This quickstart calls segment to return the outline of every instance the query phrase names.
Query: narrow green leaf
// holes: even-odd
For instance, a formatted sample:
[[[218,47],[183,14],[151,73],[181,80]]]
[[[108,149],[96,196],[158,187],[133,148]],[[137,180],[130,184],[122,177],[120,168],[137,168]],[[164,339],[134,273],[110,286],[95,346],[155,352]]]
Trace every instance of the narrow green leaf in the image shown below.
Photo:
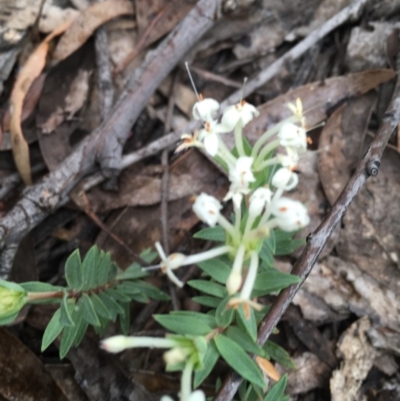
[[[41,347],[41,352],[45,351],[48,347],[57,337],[61,332],[63,330],[64,326],[60,323],[61,309],[59,308],[54,314],[47,326],[43,335]]]
[[[140,291],[134,282],[130,282],[126,281],[127,282],[121,282],[123,283],[117,285],[116,288],[117,290],[122,292],[128,296],[141,293],[140,292]]]
[[[148,248],[146,249],[140,253],[140,257],[146,262],[148,263],[152,263],[158,256],[158,253],[153,251],[151,248]]]
[[[96,276],[97,276],[97,286],[102,286],[108,283],[111,267],[111,258],[109,253],[105,253],[104,251],[101,251],[99,257],[99,263]]]
[[[121,281],[124,280],[132,280],[148,276],[148,274],[139,264],[135,263],[134,263],[124,271],[118,274],[117,279],[117,280]]]
[[[110,311],[105,305],[98,295],[94,293],[90,295],[90,298],[93,304],[96,314],[108,320],[112,320],[113,319],[113,315]]]
[[[267,353],[270,357],[283,366],[284,366],[291,369],[295,369],[296,367],[287,351],[283,348],[277,344],[271,341],[267,341],[263,348]]]
[[[208,296],[197,296],[192,298],[193,301],[198,303],[198,304],[206,306],[212,308],[217,308],[221,301],[220,299],[214,297]]]
[[[99,251],[96,245],[95,245],[90,248],[85,257],[82,263],[83,275],[83,285],[82,289],[86,290],[97,287],[97,277],[99,262]]]
[[[76,333],[73,344],[76,347],[78,347],[82,341],[86,332],[88,327],[88,323],[84,320],[82,319]]]
[[[271,230],[270,233],[269,237],[264,240],[264,244],[270,251],[270,252],[274,255],[276,251],[276,241],[275,230]]]
[[[110,296],[104,292],[100,292],[98,295],[101,300],[112,315],[112,320],[115,321],[118,314],[122,314],[124,311],[122,307]]]
[[[211,332],[213,328],[208,323],[210,317],[214,319],[213,317],[206,315],[200,313],[192,312],[185,313],[179,312],[172,312],[168,315],[154,315],[155,320],[167,329],[173,332],[184,335],[192,335],[196,336],[200,335],[206,335]]]
[[[304,239],[293,239],[293,236],[298,232],[287,232],[277,229],[279,230],[275,230],[276,245],[275,254],[279,256],[287,255],[291,253],[306,242]]]
[[[130,294],[130,297],[132,301],[135,301],[141,303],[146,303],[150,301],[150,298],[145,295],[141,293],[139,294]]]
[[[273,254],[269,248],[264,241],[260,250],[259,255],[259,256],[264,263],[267,267],[272,268],[274,265],[274,261]]]
[[[240,327],[249,334],[250,338],[255,342],[257,338],[257,325],[255,316],[253,308],[249,308],[250,315],[246,318],[245,313],[243,306],[242,305],[236,310],[237,314],[237,322]]]
[[[105,293],[110,296],[114,299],[119,302],[130,302],[130,298],[122,292],[114,288],[110,288],[106,290]]]
[[[74,309],[75,303],[73,300],[68,300],[66,292],[65,294],[60,305],[60,323],[64,326],[71,327],[75,325],[75,323],[72,317],[72,313]]]
[[[215,258],[217,259],[213,259],[198,263],[198,266],[208,275],[216,281],[222,284],[225,284],[230,274],[231,270],[231,266],[227,263],[219,258]]]
[[[134,282],[135,286],[139,289],[141,293],[148,297],[152,299],[159,300],[170,300],[170,297],[162,291],[148,283],[140,280]]]
[[[196,388],[201,385],[203,381],[207,378],[218,360],[220,355],[214,343],[209,341],[206,352],[203,359],[203,369],[195,371],[194,376],[193,387]]]
[[[265,353],[263,349],[248,335],[247,331],[245,331],[241,328],[234,326],[229,326],[226,332],[227,337],[228,337],[234,341],[240,346],[242,347],[244,351],[261,356],[265,357]]]
[[[74,310],[72,317],[75,322],[75,326],[68,326],[63,329],[62,334],[59,351],[60,359],[64,358],[72,346],[80,328],[82,320],[82,314]]]
[[[224,328],[228,327],[231,323],[233,319],[235,312],[235,310],[231,308],[227,308],[227,304],[232,296],[228,295],[222,300],[216,310],[215,315],[216,322],[218,326]]]
[[[27,292],[51,292],[64,290],[64,287],[56,286],[54,286],[48,283],[40,282],[25,282],[20,284]]]
[[[213,227],[208,227],[203,229],[199,231],[193,235],[194,238],[212,241],[217,242],[225,242],[225,233],[224,229],[220,226],[217,226]]]
[[[214,339],[218,351],[231,368],[232,368],[245,379],[254,384],[262,388],[265,388],[265,382],[261,371],[256,364],[238,344],[229,338],[222,334],[218,334]]]
[[[100,326],[100,322],[96,313],[95,309],[91,300],[88,294],[84,293],[83,293],[78,302],[77,305],[82,314],[83,319],[88,323],[94,326]]]
[[[190,280],[188,283],[190,286],[206,294],[214,296],[220,298],[224,298],[227,294],[227,292],[226,287],[214,282],[212,282],[205,280]]]
[[[65,277],[69,288],[74,290],[78,290],[82,289],[83,285],[83,272],[80,254],[77,248],[68,258],[65,265]]]
[[[120,323],[121,330],[124,335],[128,335],[129,334],[130,322],[130,303],[122,303],[121,305],[124,310],[124,313],[119,315]]]
[[[259,274],[258,274],[253,288],[253,292],[252,296],[256,297],[269,294],[276,291],[279,291],[289,286],[289,285],[297,283],[302,280],[297,276],[281,272],[275,269],[271,269],[267,271],[263,271]]]
[[[264,401],[282,401],[282,400],[284,396],[284,392],[286,388],[287,382],[287,374],[283,375],[280,380],[270,389],[265,398]]]

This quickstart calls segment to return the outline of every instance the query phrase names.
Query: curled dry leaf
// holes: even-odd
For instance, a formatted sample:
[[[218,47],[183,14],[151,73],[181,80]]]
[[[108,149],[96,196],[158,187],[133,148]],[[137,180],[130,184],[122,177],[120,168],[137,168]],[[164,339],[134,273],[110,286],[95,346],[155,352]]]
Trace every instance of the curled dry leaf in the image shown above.
[[[83,45],[92,35],[97,28],[106,22],[121,15],[133,14],[133,7],[131,2],[127,0],[107,0],[103,2],[94,4],[82,12],[80,16],[74,20],[74,22],[60,40],[53,54],[52,59],[56,62],[64,59],[70,55]]]
[[[23,135],[21,124],[21,119],[24,99],[32,83],[41,73],[46,63],[46,58],[49,48],[49,44],[52,39],[66,31],[73,21],[69,21],[62,25],[46,37],[35,50],[28,59],[17,78],[12,91],[10,99],[10,111],[11,115],[10,122],[10,132],[14,159],[18,170],[25,184],[30,185],[32,182],[31,177],[29,151],[29,147]]]

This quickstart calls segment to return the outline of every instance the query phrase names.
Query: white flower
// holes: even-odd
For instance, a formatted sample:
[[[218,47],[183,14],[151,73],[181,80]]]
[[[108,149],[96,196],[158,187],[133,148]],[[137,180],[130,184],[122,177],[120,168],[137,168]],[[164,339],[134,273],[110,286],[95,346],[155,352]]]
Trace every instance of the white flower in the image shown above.
[[[200,220],[208,224],[209,226],[214,227],[216,224],[220,215],[220,210],[223,208],[219,201],[215,198],[211,196],[204,193],[201,193],[196,199],[193,205],[193,210],[194,212]]]
[[[298,181],[298,177],[296,173],[287,168],[280,168],[274,175],[272,179],[272,184],[274,187],[283,189],[286,191],[288,191],[292,189],[297,185]]]
[[[289,232],[297,230],[302,228],[308,225],[310,221],[307,210],[302,203],[283,197],[273,203],[272,208],[272,213],[275,217],[275,224],[280,228],[285,231]]]
[[[249,183],[256,181],[252,172],[252,165],[254,160],[252,157],[242,156],[237,159],[235,165],[230,166],[229,173],[229,179],[231,183],[235,183],[243,187],[247,187]]]
[[[221,129],[221,125],[214,121],[207,121],[204,128],[199,132],[199,139],[204,141],[204,146],[206,150],[211,156],[215,156],[217,154],[219,146],[219,141],[218,134],[224,132]]]
[[[201,120],[205,122],[214,120],[213,119],[213,114],[218,111],[219,107],[219,103],[215,100],[210,98],[206,98],[199,101],[195,103],[192,110],[194,119],[199,120]]]
[[[288,169],[292,170],[296,168],[299,160],[299,156],[297,151],[295,150],[297,149],[289,148],[290,147],[286,148],[287,153],[286,155],[282,154],[277,154],[277,158],[279,162],[283,167],[287,167]]]
[[[178,279],[175,275],[172,270],[174,270],[182,266],[186,258],[186,255],[179,253],[173,253],[167,257],[160,243],[156,241],[155,246],[159,255],[161,259],[160,267],[162,272],[166,274],[171,281],[175,283],[179,287],[183,287],[183,282]]]
[[[206,400],[204,392],[200,390],[195,390],[197,391],[192,392],[189,397],[188,397],[186,401],[204,401]]]
[[[185,349],[181,347],[175,347],[164,353],[163,356],[164,360],[167,365],[175,365],[181,362],[185,361],[188,355],[187,349]]]
[[[197,130],[196,130],[193,135],[187,134],[183,134],[181,137],[182,143],[176,148],[175,153],[182,151],[191,147],[203,147],[203,145],[198,139],[199,134]]]
[[[252,157],[242,156],[237,159],[235,164],[230,166],[229,171],[229,179],[231,183],[229,191],[223,200],[226,201],[232,199],[235,204],[237,208],[241,206],[242,197],[250,192],[249,185],[250,183],[255,181],[255,178],[252,172],[251,168],[254,160]]]
[[[248,124],[254,117],[259,115],[258,110],[251,104],[247,103],[243,100],[242,102],[229,107],[225,110],[221,121],[221,125],[227,130],[226,132],[232,131],[236,124],[240,123],[242,127]]]
[[[249,215],[254,216],[259,216],[266,205],[268,203],[271,201],[272,193],[268,188],[261,187],[257,189],[256,189],[250,198],[249,213]]]
[[[226,287],[228,292],[228,294],[234,294],[239,290],[242,283],[242,275],[240,271],[236,271],[232,270],[228,278],[226,283]]]
[[[291,123],[285,123],[281,128],[277,136],[280,140],[280,144],[285,147],[295,148],[302,153],[306,152],[307,148],[307,139],[306,130]]]

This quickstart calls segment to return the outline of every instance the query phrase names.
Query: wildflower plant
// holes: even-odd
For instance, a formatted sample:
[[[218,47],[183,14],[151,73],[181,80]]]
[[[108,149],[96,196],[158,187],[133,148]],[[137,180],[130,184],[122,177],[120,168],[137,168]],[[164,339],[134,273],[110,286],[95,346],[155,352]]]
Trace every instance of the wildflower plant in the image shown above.
[[[8,324],[16,318],[20,309],[27,303],[53,302],[60,304],[43,335],[42,351],[61,334],[60,357],[64,357],[72,345],[78,346],[88,326],[92,325],[100,334],[104,334],[110,322],[120,319],[123,335],[107,338],[100,343],[104,350],[116,353],[128,348],[145,347],[166,349],[164,356],[167,371],[182,371],[179,401],[205,401],[205,394],[198,388],[210,374],[220,358],[245,379],[237,394],[240,400],[284,401],[289,398],[284,395],[286,376],[281,378],[272,361],[288,367],[294,367],[286,351],[272,341],[262,344],[257,343],[257,326],[268,311],[268,306],[262,298],[300,281],[298,277],[274,269],[274,256],[289,254],[304,241],[292,238],[296,232],[309,224],[309,217],[304,204],[283,196],[299,184],[295,166],[307,149],[307,129],[300,99],[288,106],[294,115],[269,129],[252,145],[246,140],[243,131],[247,124],[259,114],[255,107],[243,100],[227,108],[218,120],[219,102],[198,95],[198,101],[193,108],[193,117],[201,122],[202,128],[192,134],[183,134],[177,152],[193,147],[201,148],[225,170],[230,182],[229,189],[222,200],[205,193],[198,194],[193,203],[193,211],[207,227],[194,234],[195,238],[212,241],[215,245],[212,249],[192,255],[177,253],[166,255],[160,243],[154,244],[161,263],[145,269],[136,263],[123,272],[111,260],[109,255],[93,247],[82,261],[77,250],[68,258],[65,268],[66,287],[58,287],[42,283],[29,283],[17,284],[0,281],[0,324]],[[164,338],[127,336],[129,329],[129,302],[134,301],[145,302],[151,299],[167,300],[168,296],[141,279],[151,270],[159,268],[178,288],[184,285],[177,274],[177,270],[193,264],[197,264],[203,273],[200,279],[190,280],[187,284],[199,293],[193,299],[202,306],[203,312],[175,311],[153,318],[169,332]],[[223,139],[231,133],[236,146],[230,150]],[[146,252],[141,255],[148,263],[154,258],[154,253]],[[223,212],[231,204],[232,215],[227,218]],[[165,395],[160,401],[172,401],[171,396]]]

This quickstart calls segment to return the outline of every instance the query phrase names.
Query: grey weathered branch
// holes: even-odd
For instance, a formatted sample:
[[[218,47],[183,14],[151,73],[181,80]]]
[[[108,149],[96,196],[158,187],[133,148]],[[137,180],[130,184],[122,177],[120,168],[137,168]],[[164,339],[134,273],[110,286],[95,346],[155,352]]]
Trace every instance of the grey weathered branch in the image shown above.
[[[194,8],[154,51],[149,52],[141,67],[137,69],[120,98],[105,122],[81,143],[74,152],[61,165],[58,169],[47,176],[38,184],[26,189],[21,200],[14,207],[0,222],[0,249],[4,249],[8,244],[17,242],[28,232],[59,206],[61,201],[72,187],[85,175],[95,168],[95,163],[99,161],[108,171],[121,168],[121,154],[123,145],[131,127],[157,87],[183,56],[213,24],[219,2],[218,0],[200,0]],[[8,272],[2,272],[6,276]]]

